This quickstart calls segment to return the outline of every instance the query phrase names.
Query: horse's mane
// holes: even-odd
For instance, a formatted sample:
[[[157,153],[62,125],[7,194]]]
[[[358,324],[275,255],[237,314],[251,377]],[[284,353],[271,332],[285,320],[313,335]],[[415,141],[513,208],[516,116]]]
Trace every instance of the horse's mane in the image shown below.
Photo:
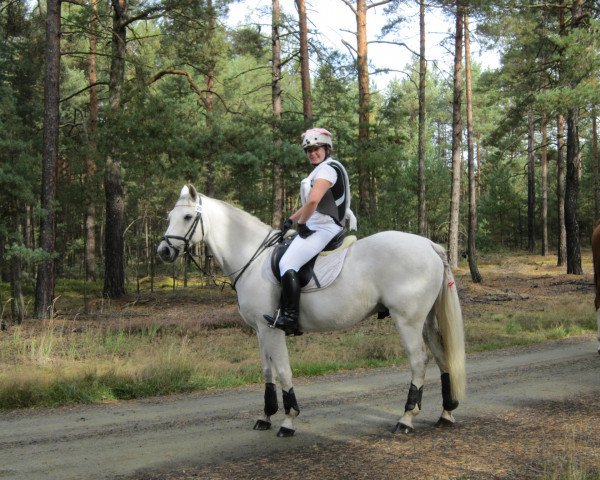
[[[249,213],[242,209],[224,201],[212,198],[211,199],[227,209],[231,214],[244,219],[248,221],[264,227],[271,228],[267,224],[262,221],[257,217]],[[205,198],[210,198],[209,196]]]
[[[192,184],[187,185],[188,191],[184,193],[182,189],[182,195],[180,196],[176,206],[184,202],[191,206],[195,205],[199,197],[216,202],[223,207],[227,209],[230,215],[240,218],[247,223],[256,224],[257,227],[270,228],[270,226],[261,221],[259,218],[247,212],[242,209],[224,201],[203,195],[198,192]]]

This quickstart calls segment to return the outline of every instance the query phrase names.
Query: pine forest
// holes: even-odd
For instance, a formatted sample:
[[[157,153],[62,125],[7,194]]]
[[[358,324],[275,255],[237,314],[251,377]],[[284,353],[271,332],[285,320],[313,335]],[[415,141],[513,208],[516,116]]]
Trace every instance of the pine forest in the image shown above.
[[[156,260],[156,247],[165,231],[167,215],[184,184],[193,184],[200,193],[232,203],[276,228],[299,206],[299,182],[311,170],[300,145],[301,133],[312,126],[332,131],[335,156],[347,166],[360,238],[385,229],[421,234],[447,247],[452,266],[468,260],[473,282],[482,281],[477,271],[477,253],[522,251],[555,256],[566,273],[581,274],[581,249],[589,247],[591,234],[600,215],[600,179],[597,118],[600,113],[600,4],[593,0],[497,0],[296,0],[292,3],[264,2],[264,22],[231,22],[232,0],[0,0],[0,279],[3,285],[2,308],[23,319],[23,292],[33,292],[35,304],[27,314],[41,319],[50,315],[57,281],[76,280],[98,286],[104,298],[119,298],[140,288],[139,283],[157,275],[171,276],[174,267]],[[356,17],[352,43],[333,47],[311,19],[325,2]],[[372,60],[372,53],[384,42],[404,52],[407,38],[419,38],[419,46],[392,72],[383,72]],[[433,16],[444,18],[446,61],[433,61],[426,27]],[[473,44],[499,58],[497,67],[484,67],[473,53]],[[210,252],[198,250],[198,260],[210,269]],[[392,79],[383,86],[375,80],[384,73]]]

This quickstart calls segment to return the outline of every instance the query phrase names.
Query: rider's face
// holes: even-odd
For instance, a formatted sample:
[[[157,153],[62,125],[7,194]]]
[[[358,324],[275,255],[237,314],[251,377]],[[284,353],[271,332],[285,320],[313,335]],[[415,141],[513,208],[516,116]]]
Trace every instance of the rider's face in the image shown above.
[[[311,164],[313,165],[317,165],[323,161],[325,157],[326,152],[325,147],[321,146],[312,146],[314,147],[309,147],[305,149],[307,155]]]

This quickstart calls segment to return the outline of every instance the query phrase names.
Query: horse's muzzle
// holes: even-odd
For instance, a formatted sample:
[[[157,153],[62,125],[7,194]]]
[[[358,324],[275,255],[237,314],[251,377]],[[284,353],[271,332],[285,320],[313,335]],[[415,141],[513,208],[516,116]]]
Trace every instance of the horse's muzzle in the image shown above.
[[[157,251],[158,255],[162,261],[171,263],[175,261],[179,255],[179,251],[171,246],[164,240],[158,245]]]

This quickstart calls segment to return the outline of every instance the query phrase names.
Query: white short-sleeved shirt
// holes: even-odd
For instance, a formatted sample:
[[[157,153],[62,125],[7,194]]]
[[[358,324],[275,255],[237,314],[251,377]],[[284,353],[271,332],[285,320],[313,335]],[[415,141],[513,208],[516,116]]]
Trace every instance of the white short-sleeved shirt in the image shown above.
[[[337,180],[337,174],[334,168],[327,164],[324,161],[315,167],[309,175],[309,176],[302,180],[300,192],[302,205],[305,205],[308,199],[309,194],[313,184],[316,179],[324,179],[328,181],[333,185]],[[315,211],[307,223],[334,223],[332,218],[328,215],[325,215],[319,212]]]

